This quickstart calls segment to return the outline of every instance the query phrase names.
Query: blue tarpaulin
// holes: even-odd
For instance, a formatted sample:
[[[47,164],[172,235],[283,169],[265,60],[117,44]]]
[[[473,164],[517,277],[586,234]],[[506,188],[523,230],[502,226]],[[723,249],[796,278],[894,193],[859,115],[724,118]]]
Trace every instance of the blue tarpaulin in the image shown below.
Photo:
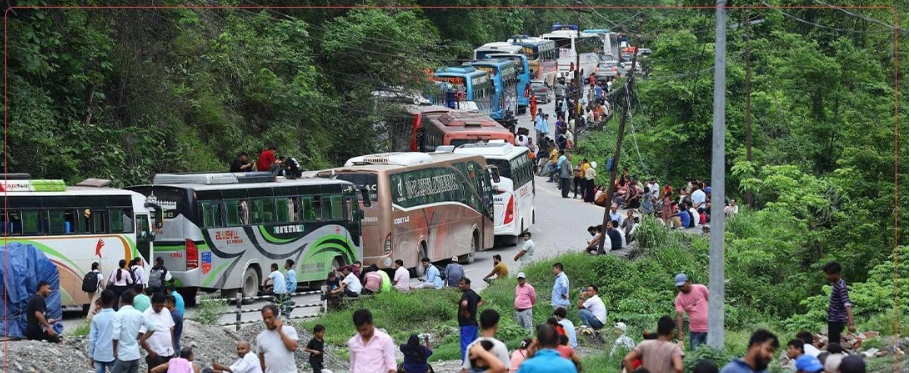
[[[0,335],[13,338],[22,338],[26,325],[26,317],[25,310],[29,296],[37,292],[37,284],[41,281],[46,281],[51,284],[52,294],[45,300],[47,307],[46,318],[61,319],[62,314],[59,287],[59,275],[57,266],[32,244],[11,243],[0,248],[0,314],[8,321],[0,323]],[[54,328],[58,333],[62,332],[62,323],[54,323]]]

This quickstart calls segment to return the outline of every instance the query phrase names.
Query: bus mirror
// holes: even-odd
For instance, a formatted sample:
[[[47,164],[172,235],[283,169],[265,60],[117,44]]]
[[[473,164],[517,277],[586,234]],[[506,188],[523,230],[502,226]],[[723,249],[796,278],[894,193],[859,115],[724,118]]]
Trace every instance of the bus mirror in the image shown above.
[[[498,168],[494,166],[488,166],[488,170],[491,178],[494,183],[498,183],[501,181]]]
[[[369,207],[371,206],[371,202],[369,194],[369,190],[366,187],[362,186],[359,189],[361,193],[364,208],[365,207]]]
[[[163,210],[158,204],[146,202],[144,206],[147,208],[150,208],[154,210],[153,225],[153,231],[162,229],[163,225]]]

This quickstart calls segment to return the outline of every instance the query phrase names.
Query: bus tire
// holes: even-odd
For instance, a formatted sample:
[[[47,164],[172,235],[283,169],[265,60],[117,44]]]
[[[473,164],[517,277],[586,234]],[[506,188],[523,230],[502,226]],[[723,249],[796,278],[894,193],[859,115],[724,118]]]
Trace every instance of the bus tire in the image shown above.
[[[480,245],[480,240],[479,235],[476,230],[472,235],[472,237],[470,245],[470,249],[469,253],[464,255],[459,258],[462,265],[463,264],[470,264],[474,262],[476,254]]]
[[[184,300],[185,306],[193,307],[197,304],[196,300],[196,296],[198,291],[198,287],[182,287],[177,289],[178,294],[182,296]]]
[[[427,257],[427,246],[426,242],[422,241],[420,247],[419,253],[414,270],[415,277],[420,277],[425,275],[425,269],[422,264],[421,260],[425,257]]]
[[[251,265],[245,270],[243,279],[242,280],[242,285],[241,292],[244,299],[241,304],[248,304],[252,303],[252,300],[245,299],[257,296],[260,286],[261,281],[259,267],[255,265]]]

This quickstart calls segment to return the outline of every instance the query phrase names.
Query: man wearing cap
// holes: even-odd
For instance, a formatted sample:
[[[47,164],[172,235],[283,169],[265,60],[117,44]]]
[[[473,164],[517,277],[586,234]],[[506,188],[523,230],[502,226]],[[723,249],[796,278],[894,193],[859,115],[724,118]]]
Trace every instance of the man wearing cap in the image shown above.
[[[595,330],[599,330],[603,328],[606,322],[606,308],[604,302],[598,295],[598,290],[596,285],[589,285],[586,289],[582,291],[578,304],[579,310],[579,315],[583,325],[591,328]]]
[[[622,322],[617,322],[614,326],[614,333],[617,337],[611,350],[610,355],[611,357],[615,356],[618,352],[623,353],[627,353],[635,348],[635,343],[633,339],[626,335],[627,329],[627,325]]]
[[[796,373],[815,373],[822,372],[824,368],[817,358],[805,354],[800,356],[796,360]]]
[[[708,331],[708,311],[709,291],[706,286],[699,284],[691,284],[686,275],[682,273],[675,276],[675,285],[680,291],[675,300],[677,330],[678,332],[678,341],[682,342],[684,337],[683,330],[683,314],[685,311],[689,319],[690,343],[690,350],[695,351],[699,344],[706,343]]]
[[[458,288],[460,279],[465,276],[465,272],[463,267],[458,263],[458,256],[453,256],[450,263],[445,267],[443,279],[446,287]]]
[[[526,277],[524,272],[519,272],[517,276],[517,281],[518,283],[515,289],[514,307],[516,312],[517,324],[530,332],[533,330],[533,326],[532,309],[536,301],[536,295],[535,288],[526,282]]]

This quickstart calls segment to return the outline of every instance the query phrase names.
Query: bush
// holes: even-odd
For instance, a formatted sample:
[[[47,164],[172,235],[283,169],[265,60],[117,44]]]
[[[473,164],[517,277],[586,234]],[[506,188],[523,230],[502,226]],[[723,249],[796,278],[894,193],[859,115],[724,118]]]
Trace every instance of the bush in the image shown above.
[[[72,332],[68,333],[68,336],[78,337],[81,336],[88,336],[90,332],[91,324],[90,322],[86,322],[81,324],[74,329],[73,328]]]
[[[725,366],[730,360],[730,356],[722,350],[716,349],[704,344],[699,346],[695,351],[687,351],[683,359],[684,369],[685,372],[693,372],[696,364],[700,360],[708,360],[713,362],[718,366],[719,370]],[[775,360],[773,358],[773,365]]]
[[[202,296],[199,300],[198,305],[193,314],[192,319],[204,325],[213,325],[217,323],[225,312],[227,305],[227,299],[213,296]]]

